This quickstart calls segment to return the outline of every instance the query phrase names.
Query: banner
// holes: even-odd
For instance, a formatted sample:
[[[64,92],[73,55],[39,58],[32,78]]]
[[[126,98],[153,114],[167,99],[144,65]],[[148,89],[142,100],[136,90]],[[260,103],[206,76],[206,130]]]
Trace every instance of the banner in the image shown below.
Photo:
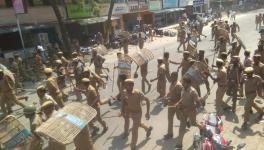
[[[149,9],[150,11],[159,10],[161,9],[161,1],[154,0],[150,0],[149,3]]]
[[[122,14],[128,13],[129,11],[128,5],[125,3],[118,3],[114,4],[113,12],[112,13],[113,15]]]
[[[163,7],[166,8],[177,8],[178,4],[178,0],[163,0]]]
[[[27,13],[27,9],[26,5],[25,0],[12,0],[12,4],[15,12],[15,14],[23,14]]]

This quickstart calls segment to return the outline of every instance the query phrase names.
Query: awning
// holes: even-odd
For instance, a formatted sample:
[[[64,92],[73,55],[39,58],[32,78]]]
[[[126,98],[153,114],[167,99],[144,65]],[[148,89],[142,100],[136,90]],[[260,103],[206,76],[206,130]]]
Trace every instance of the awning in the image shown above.
[[[155,14],[164,13],[167,11],[163,9],[164,10],[159,10],[149,11]]]
[[[166,9],[167,12],[169,12],[182,11],[186,9],[184,8],[172,8],[170,9]]]
[[[34,29],[47,28],[51,26],[45,25],[21,25],[21,31],[24,32],[30,31]],[[15,26],[13,27],[0,27],[0,34],[4,34],[18,32],[18,28]]]
[[[106,22],[108,18],[107,16],[102,16],[104,17],[97,17],[93,18],[81,19],[75,20],[77,19],[71,20],[67,20],[67,23],[71,23],[76,22],[80,24],[81,25],[93,24]],[[111,20],[117,20],[121,18],[117,16],[113,16],[112,15]]]

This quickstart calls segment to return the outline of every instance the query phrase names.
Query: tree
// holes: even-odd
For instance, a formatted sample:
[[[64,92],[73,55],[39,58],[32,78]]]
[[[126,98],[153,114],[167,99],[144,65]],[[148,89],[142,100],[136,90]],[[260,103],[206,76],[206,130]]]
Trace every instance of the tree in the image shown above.
[[[108,13],[107,25],[106,32],[106,41],[109,42],[110,35],[112,32],[111,18],[112,14],[115,1],[113,0],[111,0],[110,3],[110,5]]]
[[[63,44],[63,46],[65,54],[69,56],[71,52],[71,46],[69,38],[67,32],[66,28],[63,22],[62,15],[61,17],[60,11],[58,7],[57,2],[56,0],[49,0],[49,2],[51,5],[53,9],[57,19],[59,26],[60,31],[61,33]]]

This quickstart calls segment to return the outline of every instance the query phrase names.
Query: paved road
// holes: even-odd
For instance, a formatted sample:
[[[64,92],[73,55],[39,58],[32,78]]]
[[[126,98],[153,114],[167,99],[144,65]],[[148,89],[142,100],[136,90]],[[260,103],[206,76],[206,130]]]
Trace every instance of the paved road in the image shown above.
[[[167,131],[167,108],[162,106],[155,98],[158,97],[156,90],[154,90],[146,95],[151,101],[151,106],[150,111],[151,115],[151,119],[147,121],[143,118],[142,121],[154,127],[153,131],[149,139],[145,139],[145,132],[143,129],[139,129],[138,149],[147,150],[172,150],[176,144],[178,132],[179,122],[175,117],[174,126],[174,138],[170,140],[163,140],[163,136]],[[244,100],[239,100],[236,115],[231,112],[226,112],[222,119],[224,120],[224,128],[223,135],[228,139],[232,140],[232,144],[236,145],[242,142],[246,142],[247,144],[245,150],[264,150],[264,144],[262,144],[263,138],[263,123],[254,123],[249,130],[243,132],[240,128],[243,121],[242,120],[243,108]],[[110,107],[106,105],[101,107],[104,120],[108,123],[109,129],[106,133],[97,138],[95,142],[96,149],[101,150],[124,150],[129,149],[129,144],[131,140],[131,131],[128,139],[122,139],[124,119],[118,117],[120,104],[116,103]],[[240,25],[241,29],[240,33],[238,34],[244,42],[247,48],[253,52],[257,47],[257,43],[259,36],[255,28],[255,15],[261,12],[263,13],[264,10],[258,10],[245,14],[238,15],[236,22]],[[146,43],[146,47],[154,52],[155,58],[162,57],[164,51],[170,52],[171,58],[173,61],[180,62],[182,57],[182,53],[178,53],[176,49],[178,45],[176,41],[176,37],[166,37],[162,38],[156,38],[154,42]],[[208,37],[200,42],[198,48],[206,51],[206,55],[210,64],[212,63],[213,55],[212,56],[213,41],[211,41],[210,28],[208,25],[204,30],[204,32]],[[212,88],[211,95],[208,97],[206,106],[204,111],[198,115],[198,121],[202,121],[203,114],[210,112],[215,112],[214,105],[216,87],[210,82]],[[186,134],[184,138],[183,149],[186,150],[191,150],[192,137],[198,130],[193,127]],[[109,80],[107,88],[101,91],[102,98],[108,98],[109,96],[117,94],[117,88],[115,84],[113,92],[112,89],[112,82]],[[157,67],[157,62],[154,60],[149,63],[149,73],[148,78],[150,79],[156,77]],[[112,52],[106,56],[107,59],[106,64],[109,68],[113,68],[114,64],[116,61],[116,53]],[[30,100],[27,104],[32,104],[32,101],[37,101],[36,94],[33,92],[27,94],[30,95]],[[170,65],[170,71],[176,71],[178,65]],[[140,89],[140,79],[137,79],[135,87]],[[206,89],[204,85],[201,87],[202,95],[205,95]],[[27,127],[28,126],[28,122],[22,117],[21,119]],[[154,81],[152,88],[155,89],[156,85]],[[131,51],[135,50],[135,47],[131,46]],[[136,65],[133,65],[133,69],[135,70]],[[109,74],[113,75],[112,69]],[[241,57],[242,61],[245,57]],[[70,99],[74,99],[74,97],[70,97]],[[224,98],[228,100],[228,96]],[[242,51],[241,56],[244,55]],[[254,116],[256,116],[255,112]]]

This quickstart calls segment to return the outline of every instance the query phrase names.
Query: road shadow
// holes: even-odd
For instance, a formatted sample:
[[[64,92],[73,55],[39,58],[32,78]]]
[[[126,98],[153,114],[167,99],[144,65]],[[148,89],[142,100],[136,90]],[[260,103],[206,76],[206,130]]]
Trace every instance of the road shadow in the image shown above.
[[[254,136],[258,135],[262,137],[264,137],[264,135],[259,131],[252,132],[254,131],[249,127],[253,124],[249,125],[247,129],[243,129],[237,126],[234,127],[232,133],[238,136],[238,137],[243,139],[247,137],[248,136]],[[235,134],[238,133],[240,134]]]
[[[149,138],[147,138],[145,139],[138,144],[137,145],[137,149],[139,149],[143,148],[146,143],[151,139]]]
[[[163,108],[163,104],[161,103],[156,103],[156,104],[150,113],[152,115],[157,115],[161,112]]]
[[[155,147],[160,146],[161,150],[174,150],[175,148],[176,142],[178,138],[177,137],[175,138],[169,139],[167,140],[163,139],[163,138],[156,141],[157,146]]]
[[[230,111],[223,111],[223,115],[225,116],[225,120],[229,122],[238,123],[239,123],[239,119],[236,113],[234,113]]]
[[[123,134],[121,134],[121,135],[109,137],[107,140],[108,140],[112,139],[111,148],[110,146],[108,150],[122,150],[129,146],[129,144],[126,144],[128,140],[128,138],[123,138]]]

